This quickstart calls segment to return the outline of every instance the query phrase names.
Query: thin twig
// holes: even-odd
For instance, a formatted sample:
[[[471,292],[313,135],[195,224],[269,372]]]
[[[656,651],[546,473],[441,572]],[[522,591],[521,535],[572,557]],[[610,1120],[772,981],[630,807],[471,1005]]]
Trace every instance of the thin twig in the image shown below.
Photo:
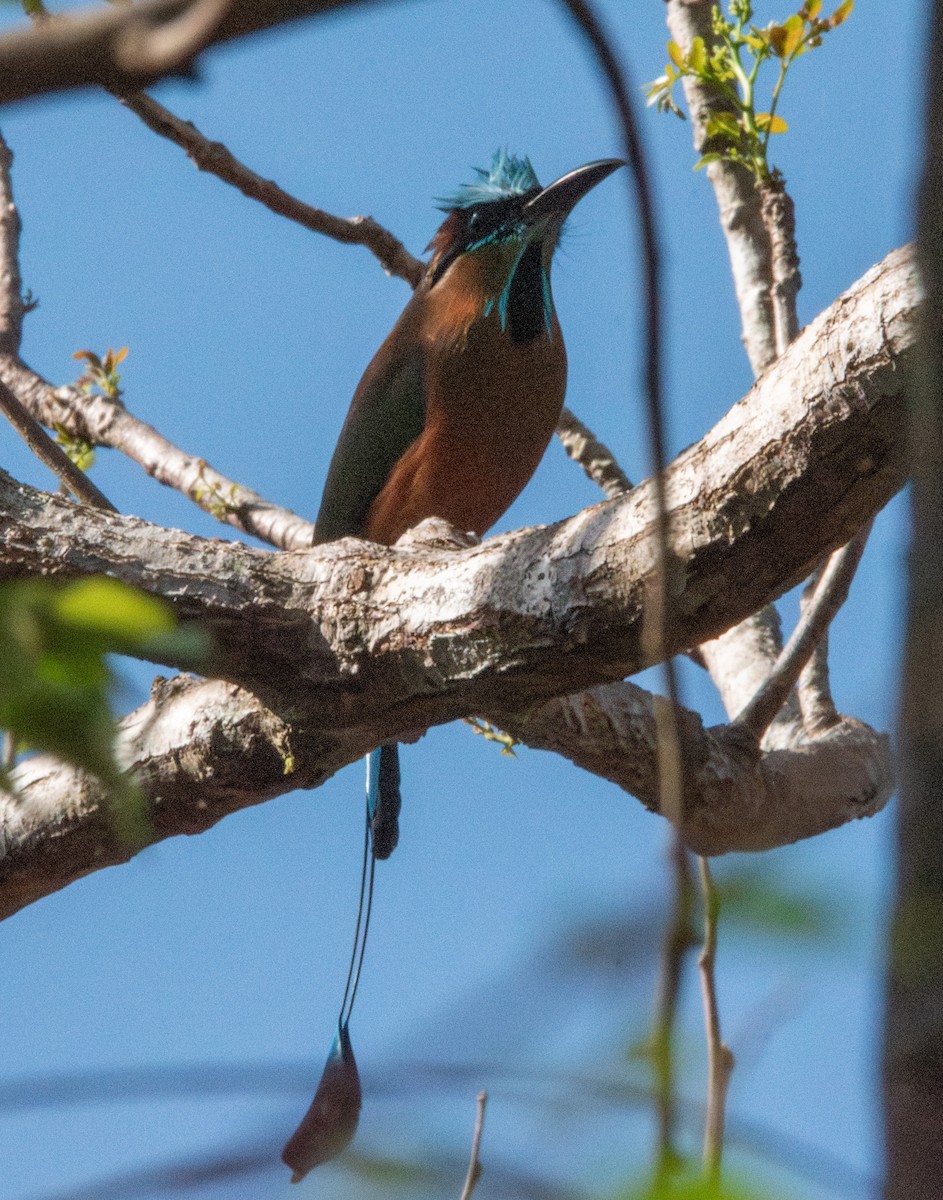
[[[677,1166],[680,1156],[676,1146],[676,1133],[678,1121],[678,1098],[675,1087],[674,1039],[685,955],[696,942],[692,925],[693,900],[694,896],[689,853],[674,830],[670,850],[673,890],[671,913],[663,934],[656,993],[655,1014],[649,1045],[653,1071],[657,1129],[657,1146],[655,1176],[656,1183],[665,1180]]]
[[[652,660],[662,662],[668,703],[659,706],[659,745],[660,811],[676,824],[682,817],[683,761],[680,730],[677,717],[681,705],[680,689],[673,661],[661,651],[666,643],[668,615],[668,583],[671,557],[670,524],[664,475],[667,463],[662,371],[662,316],[659,239],[656,231],[654,198],[647,164],[624,67],[588,0],[562,0],[591,46],[607,82],[619,117],[625,153],[633,177],[643,251],[645,314],[645,387],[649,448],[655,496],[658,555],[654,583],[649,600],[643,637],[650,650]]]
[[[233,186],[249,198],[261,203],[274,212],[295,222],[312,231],[346,244],[362,245],[374,254],[388,274],[404,279],[413,287],[417,285],[425,268],[424,263],[410,254],[396,237],[370,217],[341,218],[305,203],[284,190],[272,181],[265,179],[240,162],[221,142],[210,140],[190,122],[183,120],[144,92],[117,96],[122,104],[137,115],[152,131],[181,147],[198,168]]]
[[[701,979],[708,1057],[708,1083],[704,1138],[704,1167],[709,1180],[715,1187],[719,1182],[723,1148],[727,1091],[734,1064],[734,1056],[722,1039],[715,979],[719,900],[707,859],[701,856],[698,860],[704,910],[704,941],[698,961]]]
[[[19,264],[19,242],[21,224],[13,193],[11,171],[13,155],[0,133],[0,359],[17,356],[21,339],[23,318],[27,309],[22,296],[22,281]],[[112,511],[117,511],[104,495],[72,461],[61,447],[51,438],[8,386],[0,379],[0,409],[36,456],[83,502]]]
[[[487,1103],[487,1092],[483,1090],[477,1094],[477,1112],[470,1161],[460,1200],[470,1200],[482,1173],[482,1168],[480,1160],[480,1148]]]
[[[870,521],[848,544],[831,555],[823,571],[810,601],[787,644],[779,655],[760,688],[736,718],[736,723],[752,731],[756,737],[760,738],[788,697],[813,651],[846,598],[864,549],[871,526]]]
[[[23,439],[32,452],[84,503],[113,512],[118,511],[83,471],[76,466],[61,447],[52,439],[22,404],[6,384],[0,380],[0,409]]]

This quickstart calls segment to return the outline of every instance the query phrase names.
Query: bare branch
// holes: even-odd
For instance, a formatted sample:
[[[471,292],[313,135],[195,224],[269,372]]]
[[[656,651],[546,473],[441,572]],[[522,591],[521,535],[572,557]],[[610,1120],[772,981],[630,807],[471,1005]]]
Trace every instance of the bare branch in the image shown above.
[[[185,37],[195,31],[193,25],[179,24],[192,7],[192,0],[140,0],[132,6],[96,8],[13,31],[0,38],[0,103],[77,87],[96,85],[123,92],[136,91],[154,82],[162,74],[190,71],[196,54],[207,45],[241,37],[270,27],[358,3],[363,0],[233,0],[209,38],[205,35],[214,13],[209,0],[200,7],[199,18],[207,21],[190,54],[181,54]],[[140,38],[143,29],[153,52],[137,64],[133,60],[135,42],[131,44],[132,62],[126,62],[130,38]],[[176,61],[159,63],[160,54],[171,52]]]
[[[943,986],[943,812],[940,787],[943,776],[943,672],[940,667],[943,644],[943,120],[943,4],[936,0],[929,7],[930,38],[925,58],[928,72],[924,113],[925,163],[919,194],[920,271],[927,291],[917,392],[908,408],[911,423],[908,431],[913,487],[905,659],[900,730],[902,779],[895,834],[897,854],[893,911],[886,936],[887,981],[883,1070],[886,1161],[885,1200],[923,1200],[938,1191],[943,1173]]]
[[[563,408],[556,432],[567,454],[582,468],[589,479],[600,487],[607,498],[614,498],[631,489],[632,485],[609,448],[597,438],[591,430],[567,408]]]
[[[664,650],[668,636],[669,577],[674,566],[670,551],[672,538],[665,480],[667,449],[662,369],[662,301],[660,263],[661,248],[656,222],[656,209],[646,156],[639,130],[626,69],[611,38],[607,34],[590,0],[562,0],[592,49],[600,71],[607,84],[621,129],[623,148],[633,181],[643,258],[642,291],[645,300],[644,361],[645,394],[649,458],[656,504],[655,516],[657,555],[643,632],[651,657],[662,661],[667,703],[658,710],[661,732],[658,746],[661,802],[681,819],[684,763],[677,712],[680,707],[680,687],[674,661]]]
[[[164,485],[175,488],[220,521],[282,549],[304,549],[313,545],[314,525],[291,511],[265,500],[259,494],[227,478],[202,459],[177,448],[150,425],[131,414],[120,401],[101,395],[87,394],[71,386],[55,388],[17,359],[0,359],[0,378],[36,419],[51,429],[58,427],[97,446],[118,450],[143,467],[146,472]]]
[[[365,246],[375,255],[387,273],[405,280],[413,287],[417,285],[425,268],[423,262],[409,253],[398,239],[370,217],[340,218],[303,202],[257,174],[242,163],[220,142],[210,140],[190,122],[181,119],[144,92],[118,96],[124,105],[137,115],[151,130],[181,147],[198,168],[235,187],[246,196],[263,204],[272,211],[297,223],[310,230],[343,243]]]
[[[871,526],[870,522],[848,544],[833,554],[819,576],[813,576],[808,586],[801,617],[788,643],[767,675],[762,685],[736,718],[737,723],[749,730],[759,740],[788,697],[817,646],[821,646],[823,638],[832,620],[845,601],[864,549]],[[829,719],[804,720],[805,728],[817,733],[838,719],[833,705],[829,704]],[[825,688],[815,688],[818,697],[827,694],[827,675]],[[819,665],[814,674],[820,680],[823,667]]]
[[[675,525],[668,654],[717,634],[808,574],[825,552],[844,543],[901,486],[901,396],[914,337],[919,294],[912,260],[906,252],[894,252],[808,327],[790,350],[717,425],[673,463],[665,478]],[[480,585],[488,611],[498,613],[502,596],[509,606],[497,625],[510,637],[523,639],[516,669],[526,673],[530,645],[542,674],[545,656],[556,663],[552,687],[561,692],[633,672],[655,658],[638,643],[645,590],[654,572],[654,486],[651,481],[562,523],[486,541],[459,556],[469,563],[453,582],[454,597],[434,623],[460,632],[446,617]],[[177,599],[185,615],[208,619],[243,666],[251,659],[263,673],[231,676],[245,685],[290,674],[311,682],[331,665],[303,640],[277,647],[280,618],[268,610],[267,589],[286,603],[285,580],[275,586],[277,571],[290,572],[295,559],[261,557],[264,568],[246,560],[233,593],[228,581],[245,548],[200,541],[178,562],[182,534],[111,517],[107,534],[89,514],[86,530],[72,509],[49,510],[51,548],[57,526],[68,544],[56,556],[23,531],[13,566],[17,573],[112,571],[145,588]],[[424,632],[416,643],[409,642],[410,587],[426,587],[408,568],[411,556],[350,541],[335,544],[319,570],[326,576],[338,575],[335,592],[318,592],[328,609],[342,597],[346,612],[362,614],[364,638],[415,651],[430,635],[418,609],[411,612]],[[345,578],[353,563],[405,591],[383,597],[390,610],[372,613],[366,583],[354,586]],[[4,489],[8,536],[20,520],[45,528],[44,519],[7,483]],[[582,649],[561,659],[559,644],[541,651],[534,640],[539,628]],[[234,636],[220,588],[238,605],[240,631]],[[575,605],[571,625],[562,619],[569,603]],[[583,579],[593,581],[589,596],[582,591]],[[244,592],[251,580],[259,595]],[[491,577],[501,567],[508,580]],[[255,645],[244,645],[250,627]],[[310,612],[311,592],[301,606]]]
[[[709,1182],[716,1188],[719,1183],[723,1149],[727,1094],[735,1057],[722,1039],[715,975],[719,905],[719,900],[707,860],[702,856],[699,860],[699,871],[704,909],[704,940],[698,963],[700,971],[708,1053],[708,1096],[706,1110],[704,1142],[704,1164]]]
[[[27,308],[23,299],[23,286],[19,263],[19,240],[21,232],[21,223],[12,188],[11,170],[13,155],[0,132],[0,355],[14,355],[18,353],[21,341],[23,319]]]
[[[480,1159],[480,1148],[487,1103],[487,1092],[483,1090],[478,1093],[476,1117],[470,1161],[466,1178],[461,1195],[460,1200],[471,1200],[476,1186],[481,1176],[482,1170]]]
[[[23,318],[27,309],[22,296],[22,282],[19,265],[19,240],[21,225],[13,194],[11,176],[12,154],[0,133],[0,357],[17,355],[21,339]],[[36,456],[83,502],[112,511],[116,511],[104,495],[49,436],[6,384],[0,378],[0,409]]]
[[[705,730],[697,714],[681,709],[689,770],[679,833],[686,846],[700,855],[767,850],[818,834],[879,811],[891,796],[894,784],[888,737],[849,717],[816,739],[804,736],[760,754],[753,739],[738,737],[736,725]],[[521,743],[558,754],[585,770],[610,780],[633,795],[652,811],[660,811],[656,771],[657,729],[655,710],[658,699],[627,681],[553,700],[518,714],[492,710],[489,715]]]
[[[695,943],[692,918],[694,896],[689,855],[678,827],[681,822],[674,822],[669,851],[670,860],[671,908],[663,933],[659,958],[653,1024],[647,1047],[653,1071],[653,1095],[656,1121],[655,1190],[660,1190],[673,1173],[681,1156],[677,1144],[678,1109],[679,1105],[675,1064],[675,1049],[677,1018],[685,958]]]

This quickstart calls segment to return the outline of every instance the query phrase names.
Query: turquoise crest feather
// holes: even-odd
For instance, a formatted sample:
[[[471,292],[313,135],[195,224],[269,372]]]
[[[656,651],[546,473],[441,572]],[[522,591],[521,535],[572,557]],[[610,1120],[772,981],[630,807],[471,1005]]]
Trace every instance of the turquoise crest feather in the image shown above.
[[[541,187],[528,157],[519,158],[510,154],[506,148],[495,151],[490,169],[474,168],[479,178],[476,182],[460,185],[452,195],[438,198],[443,211],[473,207],[480,203],[518,196]]]

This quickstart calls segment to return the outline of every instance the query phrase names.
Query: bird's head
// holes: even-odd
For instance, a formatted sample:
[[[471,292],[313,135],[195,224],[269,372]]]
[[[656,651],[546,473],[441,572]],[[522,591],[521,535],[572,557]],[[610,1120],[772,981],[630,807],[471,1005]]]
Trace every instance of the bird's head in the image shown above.
[[[549,282],[550,263],[564,222],[579,200],[623,163],[620,159],[599,160],[572,170],[545,188],[541,187],[529,159],[510,155],[501,149],[494,156],[490,170],[476,169],[477,181],[461,185],[453,195],[442,198],[441,207],[448,215],[427,248],[433,251],[427,273],[431,288],[449,276],[449,269],[467,255],[474,256],[486,285],[485,316],[495,309],[503,328],[509,327],[514,340],[528,341],[542,329],[550,330],[553,310]]]

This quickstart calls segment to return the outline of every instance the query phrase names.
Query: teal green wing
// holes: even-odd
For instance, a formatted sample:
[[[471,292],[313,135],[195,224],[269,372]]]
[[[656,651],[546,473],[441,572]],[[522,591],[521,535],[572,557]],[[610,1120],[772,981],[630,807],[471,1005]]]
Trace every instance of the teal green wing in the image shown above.
[[[396,329],[368,367],[355,393],[330,465],[316,525],[316,541],[320,543],[361,533],[370,506],[389,478],[396,464],[422,431],[425,419],[423,362],[418,347],[411,345],[409,354],[397,354],[394,349],[402,339],[395,338]]]

